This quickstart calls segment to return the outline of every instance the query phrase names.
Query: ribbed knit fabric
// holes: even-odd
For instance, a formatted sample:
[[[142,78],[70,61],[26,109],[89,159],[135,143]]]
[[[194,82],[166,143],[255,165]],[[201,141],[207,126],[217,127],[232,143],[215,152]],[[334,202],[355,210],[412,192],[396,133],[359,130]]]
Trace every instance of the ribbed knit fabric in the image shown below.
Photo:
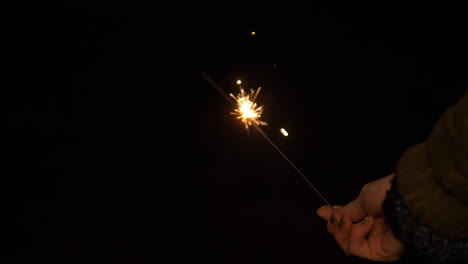
[[[405,256],[397,263],[468,263],[468,237],[463,239],[449,239],[437,233],[427,226],[421,223],[417,217],[408,209],[400,195],[395,180],[398,176],[398,174],[392,181],[392,187],[388,192],[382,206],[388,224],[397,238],[401,240],[405,246],[406,250]]]

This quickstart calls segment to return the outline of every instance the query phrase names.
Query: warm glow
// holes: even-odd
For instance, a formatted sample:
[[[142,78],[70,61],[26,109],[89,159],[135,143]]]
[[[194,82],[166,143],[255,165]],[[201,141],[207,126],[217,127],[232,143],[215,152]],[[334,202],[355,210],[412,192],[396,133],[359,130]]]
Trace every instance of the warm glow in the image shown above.
[[[255,30],[254,32],[253,30],[251,33],[252,36],[255,36],[256,34]]]
[[[288,136],[288,132],[283,128],[280,129],[280,130],[283,135],[287,137]]]
[[[237,80],[237,84],[240,85],[242,83],[241,80]]]
[[[237,118],[242,120],[245,125],[246,129],[252,124],[265,126],[268,123],[259,120],[263,112],[263,106],[257,107],[255,101],[261,89],[260,86],[255,92],[252,88],[250,94],[246,94],[242,88],[240,88],[240,92],[236,97],[232,94],[229,95],[237,101],[237,108],[230,114],[237,115]]]

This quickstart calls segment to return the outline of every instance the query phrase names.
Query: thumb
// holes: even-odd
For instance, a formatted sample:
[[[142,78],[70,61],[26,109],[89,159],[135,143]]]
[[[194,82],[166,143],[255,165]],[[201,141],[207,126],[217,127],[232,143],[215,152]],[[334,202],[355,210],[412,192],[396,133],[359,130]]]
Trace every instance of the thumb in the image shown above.
[[[340,208],[340,211],[354,222],[362,220],[366,215],[366,213],[361,201],[360,197],[359,197],[345,206],[344,206]]]

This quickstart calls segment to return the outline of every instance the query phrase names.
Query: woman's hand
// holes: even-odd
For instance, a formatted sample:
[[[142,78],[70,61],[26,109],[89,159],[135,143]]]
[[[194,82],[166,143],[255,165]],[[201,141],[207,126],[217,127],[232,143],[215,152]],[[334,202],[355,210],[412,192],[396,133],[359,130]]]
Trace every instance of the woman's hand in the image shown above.
[[[387,192],[391,186],[390,180],[395,176],[393,174],[364,185],[357,199],[344,206],[323,206],[317,210],[317,214],[324,219],[328,221],[327,225],[328,231],[332,234],[339,245],[347,255],[351,255],[375,261],[389,262],[398,260],[403,253],[404,249],[403,245],[394,235],[385,221],[382,209],[382,204]]]

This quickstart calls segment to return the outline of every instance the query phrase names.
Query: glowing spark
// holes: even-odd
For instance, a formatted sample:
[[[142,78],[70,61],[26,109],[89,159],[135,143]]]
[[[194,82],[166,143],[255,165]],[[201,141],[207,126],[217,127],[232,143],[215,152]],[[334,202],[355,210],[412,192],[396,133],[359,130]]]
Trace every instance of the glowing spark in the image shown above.
[[[255,30],[254,32],[253,30],[251,33],[252,36],[255,36],[256,34]]]
[[[288,132],[283,128],[280,129],[280,130],[283,135],[287,137],[288,136]]]
[[[237,96],[230,94],[230,96],[236,100],[237,104],[237,108],[230,114],[237,115],[237,119],[241,119],[245,126],[247,130],[252,124],[264,126],[268,124],[259,119],[263,112],[263,106],[257,106],[255,101],[262,87],[259,87],[255,92],[252,88],[250,91],[250,94],[245,93],[241,87],[240,92]]]
[[[241,80],[237,80],[237,84],[240,85],[242,83]]]

